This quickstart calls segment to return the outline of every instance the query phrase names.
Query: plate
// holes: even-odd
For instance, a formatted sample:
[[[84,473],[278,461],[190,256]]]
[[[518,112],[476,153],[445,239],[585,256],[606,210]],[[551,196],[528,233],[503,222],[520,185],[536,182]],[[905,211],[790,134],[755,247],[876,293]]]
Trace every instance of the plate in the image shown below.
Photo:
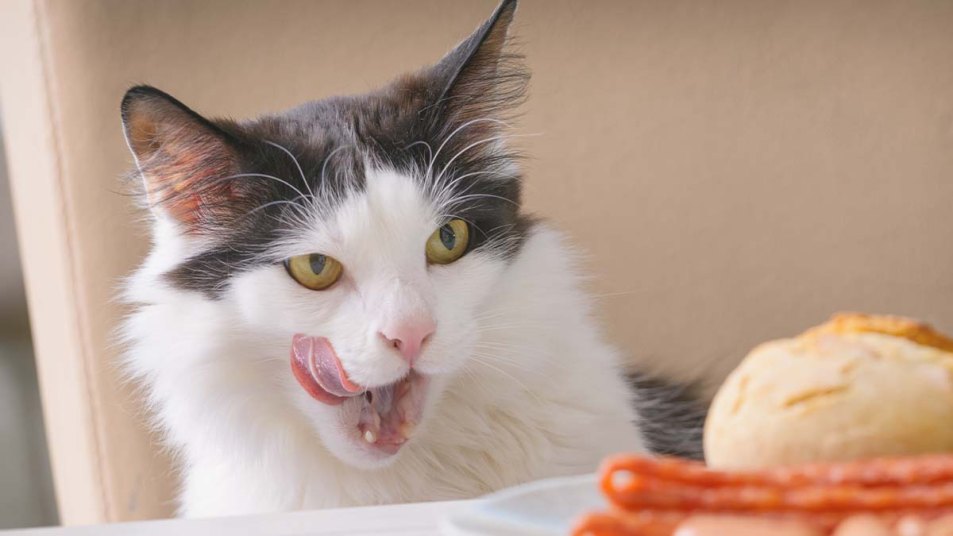
[[[583,513],[597,509],[605,509],[608,505],[597,487],[597,475],[591,474],[579,476],[554,478],[532,482],[494,493],[474,502],[445,519],[441,525],[441,533],[445,536],[486,536],[490,535],[535,536],[566,536],[575,520]]]

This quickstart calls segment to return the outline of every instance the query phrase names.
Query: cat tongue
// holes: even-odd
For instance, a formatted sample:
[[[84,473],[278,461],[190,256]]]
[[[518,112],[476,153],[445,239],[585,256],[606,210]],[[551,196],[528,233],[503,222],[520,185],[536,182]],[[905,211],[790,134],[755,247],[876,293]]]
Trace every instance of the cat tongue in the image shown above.
[[[355,396],[361,393],[365,390],[350,381],[328,339],[323,337],[312,337],[299,334],[294,334],[292,341],[292,367],[295,377],[299,382],[312,397],[324,403],[333,405],[340,404],[344,398]]]

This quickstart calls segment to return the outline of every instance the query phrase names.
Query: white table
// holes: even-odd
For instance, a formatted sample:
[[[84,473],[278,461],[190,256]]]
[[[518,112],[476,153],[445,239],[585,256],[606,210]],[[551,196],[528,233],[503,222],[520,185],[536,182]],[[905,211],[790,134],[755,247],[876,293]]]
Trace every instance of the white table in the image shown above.
[[[224,518],[189,520],[166,520],[64,528],[60,527],[50,528],[0,531],[0,536],[213,536],[398,536],[437,536],[439,524],[446,515],[465,506],[468,501],[456,501],[325,510]]]

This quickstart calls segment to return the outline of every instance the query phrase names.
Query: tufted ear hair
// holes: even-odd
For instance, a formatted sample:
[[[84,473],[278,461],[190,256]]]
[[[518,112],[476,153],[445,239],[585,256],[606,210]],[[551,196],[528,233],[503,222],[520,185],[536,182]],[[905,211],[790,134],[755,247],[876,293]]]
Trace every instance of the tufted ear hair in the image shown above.
[[[523,101],[526,91],[529,75],[520,56],[507,50],[508,29],[514,17],[517,6],[517,0],[504,0],[490,17],[471,35],[431,68],[429,75],[436,90],[433,106],[442,112],[442,121],[451,127],[479,118],[504,118]]]
[[[226,223],[237,214],[237,209],[247,205],[255,186],[252,181],[229,179],[239,172],[239,140],[214,123],[206,119],[166,93],[149,86],[136,86],[126,92],[121,105],[121,114],[127,143],[134,157],[143,182],[149,206],[157,213],[167,215],[184,226],[186,232],[201,232]]]

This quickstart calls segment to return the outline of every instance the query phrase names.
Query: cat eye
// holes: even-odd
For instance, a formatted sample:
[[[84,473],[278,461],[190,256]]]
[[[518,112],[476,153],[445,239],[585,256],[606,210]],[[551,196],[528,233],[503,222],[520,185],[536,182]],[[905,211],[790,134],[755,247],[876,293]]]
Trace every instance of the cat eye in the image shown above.
[[[469,228],[466,222],[455,218],[436,230],[429,238],[426,244],[426,255],[429,262],[435,264],[449,264],[459,259],[466,252],[469,241]]]
[[[286,260],[284,264],[289,275],[298,283],[311,290],[324,290],[334,284],[340,277],[343,271],[341,263],[331,257],[320,254],[306,254],[296,256]]]

